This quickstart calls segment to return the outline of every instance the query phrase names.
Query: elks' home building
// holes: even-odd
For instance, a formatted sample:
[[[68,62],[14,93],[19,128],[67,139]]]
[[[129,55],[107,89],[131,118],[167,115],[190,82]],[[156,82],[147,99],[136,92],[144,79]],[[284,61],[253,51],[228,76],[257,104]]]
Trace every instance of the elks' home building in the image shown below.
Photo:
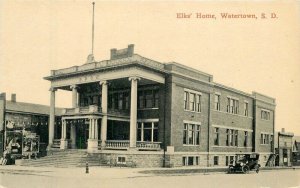
[[[120,163],[133,162],[138,166],[167,166],[184,166],[189,165],[212,166],[226,166],[236,153],[249,153],[256,152],[261,154],[260,161],[262,165],[266,162],[270,154],[274,152],[275,99],[255,92],[250,94],[213,82],[213,76],[177,63],[162,63],[134,54],[134,46],[130,45],[124,50],[111,49],[111,59],[97,62],[90,56],[84,65],[51,71],[51,75],[44,78],[51,82],[51,95],[49,123],[49,148],[64,149],[85,149],[90,153],[95,153],[103,161],[115,160]],[[57,90],[66,90],[72,92],[72,107],[63,111],[61,124],[55,124],[55,96]]]

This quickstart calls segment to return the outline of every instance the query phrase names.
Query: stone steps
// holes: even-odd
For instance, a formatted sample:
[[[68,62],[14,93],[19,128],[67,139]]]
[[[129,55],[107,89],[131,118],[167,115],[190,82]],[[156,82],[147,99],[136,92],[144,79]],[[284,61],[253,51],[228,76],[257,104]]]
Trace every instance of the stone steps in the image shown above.
[[[84,167],[86,166],[86,162],[88,162],[89,166],[99,166],[108,165],[100,159],[98,155],[91,155],[86,152],[87,151],[66,150],[64,151],[55,151],[50,153],[50,155],[37,159],[32,159],[18,160],[15,164],[22,166],[45,167],[59,167],[63,168],[74,167]]]

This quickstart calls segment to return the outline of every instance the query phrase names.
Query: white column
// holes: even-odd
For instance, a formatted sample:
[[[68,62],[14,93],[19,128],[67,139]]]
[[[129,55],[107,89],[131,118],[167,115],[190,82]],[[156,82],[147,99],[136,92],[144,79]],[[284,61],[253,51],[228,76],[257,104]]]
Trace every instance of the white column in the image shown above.
[[[72,89],[72,108],[77,108],[78,106],[77,91],[78,86],[76,85],[71,85],[73,86],[70,86],[71,91]]]
[[[62,120],[62,124],[61,137],[60,149],[67,149],[68,143],[67,139],[66,138],[66,120]]]
[[[88,147],[88,152],[91,153],[92,153],[98,150],[98,139],[95,139],[95,119],[91,118],[90,121],[89,128],[89,132]]]
[[[137,95],[138,81],[140,78],[135,77],[131,77],[130,76],[129,81],[131,81],[131,98],[130,115],[130,148],[135,148],[136,146],[136,140],[137,122]]]
[[[49,136],[48,145],[48,149],[50,149],[53,143],[54,136],[54,132],[55,116],[55,94],[56,88],[51,87],[49,91],[51,92],[50,95],[50,106],[49,123]]]
[[[89,139],[93,138],[92,137],[92,119],[89,119]]]
[[[95,119],[95,130],[94,128],[95,132],[95,139],[98,140],[98,119]]]
[[[107,137],[107,110],[108,94],[108,90],[107,81],[101,81],[100,84],[102,86],[101,105],[102,103],[101,109],[102,107],[102,112],[103,116],[101,122],[101,141],[102,139],[101,147],[104,148],[105,146],[106,141]]]

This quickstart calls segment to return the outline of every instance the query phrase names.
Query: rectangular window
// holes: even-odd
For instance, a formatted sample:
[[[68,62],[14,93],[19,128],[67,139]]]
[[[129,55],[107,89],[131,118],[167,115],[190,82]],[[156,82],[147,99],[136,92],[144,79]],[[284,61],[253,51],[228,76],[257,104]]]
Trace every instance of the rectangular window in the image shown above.
[[[226,156],[226,166],[230,166],[229,165],[230,160],[229,162],[229,156]]]
[[[233,141],[234,135],[233,130],[229,129],[227,129],[227,138],[226,142],[227,146],[233,146]]]
[[[153,142],[157,142],[158,140],[158,122],[139,122],[137,125],[137,139],[138,141]]]
[[[269,137],[269,136],[270,135],[266,134],[266,140],[265,144],[269,144],[269,140],[270,142]]]
[[[123,93],[119,93],[118,105],[118,109],[121,110],[123,109],[123,102],[124,98],[122,97],[124,97]]]
[[[145,107],[148,108],[152,108],[153,106],[153,95],[152,90],[145,90],[144,94],[145,92]]]
[[[214,163],[212,164],[217,165],[219,164],[219,157],[218,156],[214,156],[213,160],[214,158]]]
[[[143,91],[139,91],[138,94],[138,107],[139,109],[143,109],[144,107],[144,98]]]
[[[130,93],[126,92],[124,94],[124,107],[127,111],[129,108],[129,94]]]
[[[247,147],[248,143],[248,132],[246,130],[244,133],[244,147]]]
[[[199,158],[197,155],[195,158],[195,165],[199,165],[200,164],[199,161],[200,163]]]
[[[158,108],[159,106],[159,90],[157,89],[146,89],[142,90],[139,90],[138,93],[138,107],[139,109],[152,108]]]
[[[153,90],[154,94],[154,103],[153,107],[156,108],[160,107],[159,106],[159,90]]]
[[[270,112],[265,110],[261,110],[261,119],[266,120],[270,120]]]
[[[186,90],[184,93],[184,109],[187,110],[188,110],[188,93]]]
[[[248,102],[245,102],[244,105],[244,115],[247,116],[248,116],[248,109],[249,111],[248,107],[249,109],[248,105],[249,107]]]
[[[113,96],[113,109],[118,109],[118,105],[119,95],[118,93],[114,93]]]
[[[238,146],[238,130],[235,130],[234,133],[234,146]]]
[[[183,157],[182,160],[182,166],[186,166],[187,165],[186,161],[186,157]]]
[[[183,157],[182,158],[182,165],[185,166],[190,166],[199,165],[199,161],[200,163],[199,158],[200,160],[199,156],[185,156]]]
[[[125,164],[126,163],[126,159],[127,158],[123,157],[118,156],[117,159],[117,163],[120,164]]]
[[[194,93],[190,93],[189,96],[189,101],[190,99],[189,103],[190,102],[189,110],[194,111],[195,111],[195,106],[196,108],[195,103],[196,105],[195,100],[195,94]]]
[[[267,134],[261,134],[261,144],[269,144],[269,135]]]
[[[194,124],[189,124],[188,129],[188,143],[189,145],[193,145],[194,143],[194,135],[195,137],[194,132]]]
[[[216,94],[215,95],[215,100],[214,105],[214,109],[220,111],[220,95]]]
[[[188,133],[188,124],[186,123],[184,124],[183,137],[183,144],[187,144],[188,142],[187,143]]]
[[[197,112],[201,112],[201,95],[197,94],[196,97],[197,97],[196,100],[197,104],[196,105],[196,110]]]
[[[214,145],[219,145],[219,128],[215,128],[214,131]]]
[[[190,156],[188,158],[188,165],[190,166],[194,165],[194,157]]]
[[[202,108],[201,110],[201,93],[199,94],[195,91],[196,92],[184,91],[184,110],[186,110],[196,112],[201,112]]]
[[[184,123],[183,136],[183,144],[190,145],[200,145],[200,125]]]
[[[227,111],[228,113],[237,114],[239,113],[239,101],[236,99],[235,99],[228,97],[227,100]]]

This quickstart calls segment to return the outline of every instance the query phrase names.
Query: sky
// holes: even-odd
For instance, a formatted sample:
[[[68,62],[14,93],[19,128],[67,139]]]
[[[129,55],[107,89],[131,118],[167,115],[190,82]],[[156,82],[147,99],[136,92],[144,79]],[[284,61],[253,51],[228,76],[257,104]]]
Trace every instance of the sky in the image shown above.
[[[300,3],[296,1],[237,1],[233,2],[225,1],[175,1],[96,1],[95,8],[95,39],[94,54],[96,61],[109,59],[111,48],[126,48],[128,44],[135,44],[135,53],[164,63],[174,61],[213,75],[214,81],[240,90],[249,93],[256,91],[267,95],[276,98],[276,129],[280,130],[283,126],[288,131],[300,136],[300,112],[299,108],[300,74]],[[42,78],[50,75],[50,70],[85,64],[87,56],[91,53],[92,15],[92,1],[48,1],[0,0],[0,92],[6,92],[9,100],[11,93],[17,93],[17,101],[50,105],[50,82]],[[56,97],[56,104],[60,107],[71,107],[71,92],[58,91]],[[258,19],[225,19],[220,16],[225,13],[232,14],[255,14]],[[195,18],[197,13],[215,15],[216,19]],[[177,13],[192,14],[191,18],[177,18]],[[270,18],[271,13],[276,13],[276,18]],[[262,14],[266,15],[267,19],[261,19]]]

